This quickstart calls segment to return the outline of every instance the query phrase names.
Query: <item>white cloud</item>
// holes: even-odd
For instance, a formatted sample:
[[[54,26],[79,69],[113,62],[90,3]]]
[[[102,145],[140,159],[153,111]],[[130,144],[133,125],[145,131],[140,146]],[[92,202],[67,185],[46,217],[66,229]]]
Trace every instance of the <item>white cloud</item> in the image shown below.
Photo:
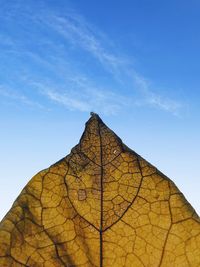
[[[156,92],[157,90],[152,90],[150,84],[143,76],[138,74],[125,57],[114,54],[107,46],[106,40],[98,30],[93,30],[92,26],[81,17],[75,14],[68,14],[64,17],[58,16],[54,16],[50,18],[46,22],[49,26],[53,27],[56,31],[73,44],[85,50],[96,58],[103,67],[112,74],[115,79],[123,85],[126,86],[127,78],[132,85],[132,90],[135,90],[139,92],[143,98],[143,105],[148,105],[171,113],[177,115],[179,111],[182,107],[182,104],[177,101],[164,96]]]
[[[120,65],[125,59],[120,58],[107,50],[101,42],[106,40],[102,40],[98,33],[98,31],[94,32],[91,25],[85,22],[80,16],[70,15],[66,15],[66,17],[53,16],[50,20],[46,21],[49,25],[59,32],[61,35],[74,44],[80,46],[86,50],[94,56],[104,67],[114,69]]]
[[[90,111],[90,106],[86,102],[79,100],[76,99],[67,95],[68,94],[62,94],[55,91],[50,90],[46,90],[42,93],[45,95],[50,99],[65,106],[66,107],[71,110],[88,111]]]
[[[182,108],[182,104],[180,102],[170,99],[166,97],[162,97],[161,95],[155,93],[150,89],[151,85],[151,83],[143,77],[134,72],[133,74],[133,78],[135,83],[136,84],[138,89],[142,92],[144,99],[143,104],[147,104],[149,105],[160,109],[171,113],[174,115],[178,115],[179,110]]]
[[[97,87],[93,84],[87,79],[83,77],[74,77],[70,80],[73,84],[73,90],[65,88],[57,88],[56,86],[52,86],[51,82],[49,83],[45,81],[32,81],[29,79],[26,81],[30,86],[38,91],[41,95],[46,97],[50,100],[56,103],[60,104],[64,106],[70,110],[76,110],[84,112],[88,112],[92,111],[101,113],[109,115],[110,114],[116,114],[123,106],[127,106],[129,100],[125,97],[119,94],[114,93],[110,90],[100,89],[102,88]]]
[[[34,101],[30,99],[26,96],[17,92],[12,89],[12,90],[6,86],[2,85],[0,85],[0,95],[3,97],[16,101],[18,101],[26,105],[36,108],[44,109],[44,106],[39,103]]]
[[[44,53],[38,53],[28,49],[26,45],[20,46],[20,40],[17,40],[17,45],[14,51],[18,57],[28,58],[31,61],[36,62],[38,66],[43,68],[44,72],[48,71],[51,74],[46,76],[48,80],[41,79],[40,74],[33,75],[32,69],[28,70],[22,66],[23,72],[18,77],[25,83],[40,88],[38,91],[41,95],[41,89],[43,86],[42,95],[47,97],[46,98],[71,110],[77,110],[85,112],[92,110],[110,114],[114,114],[125,108],[129,108],[138,103],[165,111],[177,115],[180,111],[183,105],[178,101],[174,100],[162,93],[158,93],[158,89],[154,90],[150,82],[135,70],[133,64],[127,60],[128,55],[125,56],[119,53],[115,52],[116,47],[105,35],[95,28],[82,17],[71,11],[68,11],[64,14],[59,14],[54,11],[50,11],[46,7],[45,10],[39,10],[37,14],[29,14],[32,23],[37,23],[37,27],[41,28],[45,31],[49,31],[48,35],[42,35],[40,42],[42,48],[47,47],[48,55]],[[74,64],[75,59],[70,54],[69,46],[62,45],[51,36],[55,37],[53,31],[66,41],[79,50],[83,50],[95,59],[109,76],[110,80],[116,84],[116,88],[110,89],[110,86],[105,86],[105,82],[101,82],[97,84],[96,77],[89,75],[87,71],[83,68],[76,68],[79,62]],[[13,99],[28,103],[30,100],[23,96],[14,96],[10,95]],[[13,39],[9,36],[4,40],[13,47]],[[41,85],[38,87],[36,85],[36,81]],[[136,95],[139,95],[139,99],[135,99]],[[59,84],[55,84],[57,79]],[[36,37],[32,36],[33,41]],[[32,76],[31,83],[29,78]],[[92,69],[92,65],[88,68]]]

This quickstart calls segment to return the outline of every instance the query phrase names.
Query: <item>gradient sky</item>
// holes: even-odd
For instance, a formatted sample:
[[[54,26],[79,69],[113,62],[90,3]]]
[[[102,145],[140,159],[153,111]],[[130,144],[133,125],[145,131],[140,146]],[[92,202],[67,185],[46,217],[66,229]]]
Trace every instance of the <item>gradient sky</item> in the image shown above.
[[[128,146],[149,161],[173,180],[200,215],[200,176],[198,168],[200,157],[200,11],[199,0],[182,1],[174,0],[163,1],[135,0],[79,0],[75,1],[61,0],[56,1],[50,0],[0,0],[0,153],[0,219],[4,216],[22,189],[33,175],[65,156],[79,140],[90,111],[97,112],[108,126],[116,132]]]

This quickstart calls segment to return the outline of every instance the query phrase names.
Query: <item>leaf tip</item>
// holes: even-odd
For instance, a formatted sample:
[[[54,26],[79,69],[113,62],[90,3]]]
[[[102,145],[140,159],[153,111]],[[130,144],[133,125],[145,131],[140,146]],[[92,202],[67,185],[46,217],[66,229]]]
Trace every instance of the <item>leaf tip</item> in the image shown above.
[[[92,120],[90,119],[95,120],[99,122],[103,122],[102,121],[100,117],[97,113],[91,111],[90,113],[91,119],[90,117],[89,121]]]
[[[98,117],[100,116],[96,113],[91,111],[90,114],[91,117]]]

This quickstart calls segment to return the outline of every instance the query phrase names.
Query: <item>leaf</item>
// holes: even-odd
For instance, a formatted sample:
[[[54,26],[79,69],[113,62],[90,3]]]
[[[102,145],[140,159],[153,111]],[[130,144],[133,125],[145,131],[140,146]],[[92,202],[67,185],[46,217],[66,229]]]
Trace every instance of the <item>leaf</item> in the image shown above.
[[[56,266],[76,266],[86,267],[93,266],[108,267],[113,266],[140,267],[178,266],[182,267],[191,266],[200,266],[200,222],[199,217],[172,181],[137,154],[124,145],[120,139],[108,128],[96,114],[92,114],[78,145],[74,147],[69,155],[47,169],[42,171],[31,179],[14,203],[12,207],[0,224],[0,266],[43,266],[47,267]]]

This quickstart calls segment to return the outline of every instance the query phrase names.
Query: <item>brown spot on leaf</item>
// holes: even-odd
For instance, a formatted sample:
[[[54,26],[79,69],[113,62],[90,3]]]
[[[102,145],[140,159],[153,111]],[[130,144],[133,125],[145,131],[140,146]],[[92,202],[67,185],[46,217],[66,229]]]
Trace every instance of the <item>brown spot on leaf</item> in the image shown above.
[[[79,189],[78,192],[78,199],[81,201],[85,200],[87,197],[86,191],[82,189]]]

